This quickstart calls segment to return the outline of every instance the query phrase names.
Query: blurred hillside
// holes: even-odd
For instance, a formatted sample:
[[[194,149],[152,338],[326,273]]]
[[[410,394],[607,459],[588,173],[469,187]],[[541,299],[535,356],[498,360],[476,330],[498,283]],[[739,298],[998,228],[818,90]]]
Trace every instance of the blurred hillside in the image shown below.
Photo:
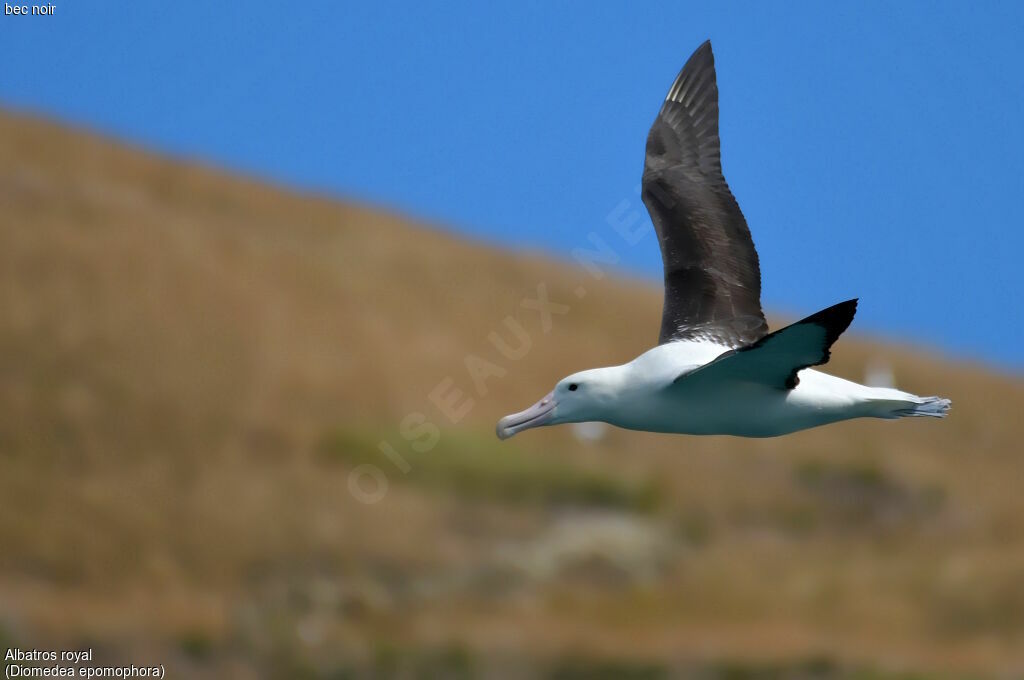
[[[953,398],[954,411],[947,421],[853,422],[770,440],[676,437],[611,430],[593,442],[575,438],[571,428],[538,429],[501,443],[492,434],[497,417],[530,404],[570,371],[627,361],[656,341],[661,292],[646,284],[591,274],[538,256],[500,252],[379,211],[275,188],[14,114],[1,113],[0,141],[0,647],[93,648],[101,661],[167,664],[169,677],[886,677],[900,675],[1007,677],[1024,673],[1024,519],[1023,382],[982,369],[847,334],[837,345],[830,371],[860,381],[871,366],[889,366],[902,389]],[[363,503],[350,492],[351,471],[374,465],[389,485],[379,502]],[[476,402],[454,425],[429,396],[446,379]],[[518,319],[531,341],[525,357],[506,360],[487,338],[493,332],[516,345],[507,317]],[[525,300],[536,298],[539,284],[569,311],[554,316],[548,333]],[[440,428],[436,447],[402,437],[422,419]],[[483,395],[466,368],[467,355],[492,362]],[[402,456],[398,464],[378,447],[383,440]],[[635,247],[657,247],[651,235]]]

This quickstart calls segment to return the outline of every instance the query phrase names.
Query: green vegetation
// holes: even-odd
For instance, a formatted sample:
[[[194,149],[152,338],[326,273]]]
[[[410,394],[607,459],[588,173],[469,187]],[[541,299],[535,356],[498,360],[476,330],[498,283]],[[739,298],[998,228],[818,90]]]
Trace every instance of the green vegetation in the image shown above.
[[[558,660],[552,664],[545,676],[548,680],[660,680],[671,677],[668,666],[662,662],[654,661],[616,660],[574,656]]]
[[[708,680],[910,680],[939,680],[949,676],[937,674],[925,674],[909,672],[890,672],[860,665],[844,665],[826,656],[814,656],[804,659],[766,663],[754,663],[737,660],[724,660],[709,665],[692,675]]]
[[[446,433],[431,450],[421,453],[408,448],[400,453],[409,466],[408,472],[402,473],[377,446],[382,441],[402,441],[386,432],[338,427],[323,438],[317,450],[320,459],[352,466],[370,464],[393,471],[387,478],[471,499],[493,500],[511,503],[612,508],[649,513],[658,507],[660,500],[658,489],[650,482],[629,480],[569,463],[556,452],[541,453],[528,452],[490,436],[466,432]]]
[[[214,643],[210,636],[204,630],[192,629],[183,632],[179,638],[179,646],[182,652],[189,657],[195,660],[200,660],[207,659],[214,650]]]
[[[833,528],[877,529],[881,527],[893,527],[921,521],[925,518],[935,516],[942,508],[946,499],[945,490],[933,484],[917,485],[896,477],[872,461],[835,462],[820,460],[809,460],[798,463],[794,469],[794,478],[798,486],[808,497],[808,501],[789,510],[786,517],[788,525],[796,531],[812,530],[825,521]]]
[[[849,463],[831,463],[821,460],[808,460],[800,463],[796,468],[796,479],[808,489],[819,490],[829,485],[842,486],[857,491],[867,493],[889,490],[893,485],[886,477],[882,469],[874,463],[861,461]]]

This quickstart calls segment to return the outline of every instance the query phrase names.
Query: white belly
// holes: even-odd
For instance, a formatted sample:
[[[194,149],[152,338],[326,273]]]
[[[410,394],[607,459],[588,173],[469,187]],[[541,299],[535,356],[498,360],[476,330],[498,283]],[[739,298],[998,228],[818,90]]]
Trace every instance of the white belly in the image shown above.
[[[753,383],[730,381],[710,388],[705,382],[688,390],[685,381],[671,389],[664,389],[637,396],[635,403],[617,413],[613,424],[630,429],[699,435],[718,434],[752,437],[767,437],[781,435],[846,419],[869,415],[864,408],[870,388],[810,369],[800,372],[800,383],[793,390],[784,390]]]
[[[627,378],[621,387],[621,397],[600,419],[626,429],[698,435],[717,434],[753,437],[776,436],[856,417],[892,417],[893,400],[918,398],[894,389],[868,387],[812,369],[799,371],[799,382],[794,389],[783,389],[761,383],[732,379],[715,382],[707,380],[688,382],[685,378],[675,383],[677,378],[713,360],[729,348],[704,342],[672,342],[653,348],[623,367]],[[908,406],[907,402],[898,402],[895,406]]]

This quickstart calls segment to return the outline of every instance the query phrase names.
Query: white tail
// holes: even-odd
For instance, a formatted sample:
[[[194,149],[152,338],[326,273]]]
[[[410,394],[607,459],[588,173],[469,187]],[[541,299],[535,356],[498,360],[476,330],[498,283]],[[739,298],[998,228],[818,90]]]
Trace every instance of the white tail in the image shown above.
[[[937,396],[921,397],[895,389],[885,388],[872,388],[873,398],[869,398],[870,414],[876,417],[895,419],[905,417],[945,417],[951,408],[951,400]]]
[[[951,400],[935,396],[917,397],[915,401],[909,401],[907,406],[895,409],[891,412],[897,417],[920,417],[924,416],[941,418],[946,416],[951,407]]]

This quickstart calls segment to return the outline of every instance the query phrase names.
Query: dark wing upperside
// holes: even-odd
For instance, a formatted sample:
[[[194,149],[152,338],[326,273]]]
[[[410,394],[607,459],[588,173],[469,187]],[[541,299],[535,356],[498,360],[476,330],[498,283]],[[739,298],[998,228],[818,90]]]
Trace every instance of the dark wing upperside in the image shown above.
[[[711,339],[733,347],[755,342],[768,331],[760,303],[760,274],[758,258],[746,221],[722,174],[718,129],[718,95],[712,49],[708,40],[694,52],[674,82],[648,136],[641,194],[656,230],[663,258],[665,293],[659,344],[680,339]]]

